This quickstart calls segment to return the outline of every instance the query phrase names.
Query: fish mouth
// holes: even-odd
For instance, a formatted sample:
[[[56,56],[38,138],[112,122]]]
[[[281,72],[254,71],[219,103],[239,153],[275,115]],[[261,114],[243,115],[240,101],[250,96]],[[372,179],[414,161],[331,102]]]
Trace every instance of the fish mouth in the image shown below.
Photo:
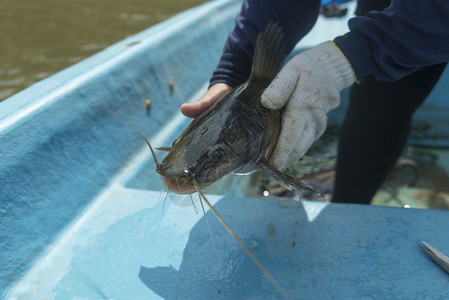
[[[161,176],[164,184],[166,188],[170,191],[180,194],[191,194],[197,192],[196,187],[192,184],[184,182],[181,182],[177,180],[174,180],[170,178]]]

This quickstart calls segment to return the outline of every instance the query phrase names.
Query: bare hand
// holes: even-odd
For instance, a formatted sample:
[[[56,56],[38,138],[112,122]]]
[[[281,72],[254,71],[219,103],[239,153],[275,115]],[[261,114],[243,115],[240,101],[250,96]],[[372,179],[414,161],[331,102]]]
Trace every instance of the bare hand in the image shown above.
[[[194,118],[198,116],[210,107],[216,102],[225,94],[232,89],[229,85],[222,83],[218,83],[211,86],[205,94],[199,99],[192,103],[184,103],[181,107],[181,111],[185,116],[189,117]]]

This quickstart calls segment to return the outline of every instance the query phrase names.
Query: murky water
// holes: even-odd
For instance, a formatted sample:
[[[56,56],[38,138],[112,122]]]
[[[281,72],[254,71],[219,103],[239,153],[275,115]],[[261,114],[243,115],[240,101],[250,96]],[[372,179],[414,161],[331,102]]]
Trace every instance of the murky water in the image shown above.
[[[126,37],[164,20],[181,11],[206,2],[205,0],[56,0],[1,0],[0,8],[0,101],[38,81],[93,54]]]

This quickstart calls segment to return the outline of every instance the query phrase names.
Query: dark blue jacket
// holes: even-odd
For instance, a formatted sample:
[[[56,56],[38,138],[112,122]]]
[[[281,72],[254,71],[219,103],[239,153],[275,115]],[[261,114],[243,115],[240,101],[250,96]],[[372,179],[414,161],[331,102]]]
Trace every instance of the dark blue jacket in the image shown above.
[[[355,71],[359,80],[370,73],[380,80],[396,80],[424,66],[445,62],[449,60],[449,1],[443,0],[393,0],[391,6],[381,12],[370,12],[366,16],[353,18],[349,22],[350,32],[334,39],[336,43],[347,57]],[[234,87],[246,80],[249,76],[256,37],[258,32],[263,31],[267,23],[273,20],[279,23],[285,31],[285,40],[286,51],[290,52],[294,46],[313,26],[318,15],[320,0],[245,0],[241,11],[236,19],[236,26],[228,36],[221,59],[211,79],[211,85],[219,82],[228,84]]]

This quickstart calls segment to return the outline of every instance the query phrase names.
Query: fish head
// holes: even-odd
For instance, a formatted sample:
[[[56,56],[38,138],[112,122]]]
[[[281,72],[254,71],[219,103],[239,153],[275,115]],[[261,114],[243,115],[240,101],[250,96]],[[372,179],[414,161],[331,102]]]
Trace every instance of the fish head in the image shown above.
[[[199,123],[194,121],[174,143],[171,150],[157,168],[157,172],[161,175],[165,185],[169,190],[183,194],[196,192],[196,187],[203,189],[223,177],[249,163],[251,159],[251,151],[248,151],[252,140],[237,123],[232,121],[224,122],[220,122],[219,118],[215,118],[214,122],[203,122]]]
[[[191,193],[196,191],[195,183],[199,189],[203,189],[217,180],[237,169],[238,157],[229,148],[226,144],[222,144],[218,143],[210,147],[207,151],[200,153],[184,153],[179,152],[172,156],[167,155],[168,159],[162,162],[156,171],[162,176],[165,186],[170,190],[179,193]]]

